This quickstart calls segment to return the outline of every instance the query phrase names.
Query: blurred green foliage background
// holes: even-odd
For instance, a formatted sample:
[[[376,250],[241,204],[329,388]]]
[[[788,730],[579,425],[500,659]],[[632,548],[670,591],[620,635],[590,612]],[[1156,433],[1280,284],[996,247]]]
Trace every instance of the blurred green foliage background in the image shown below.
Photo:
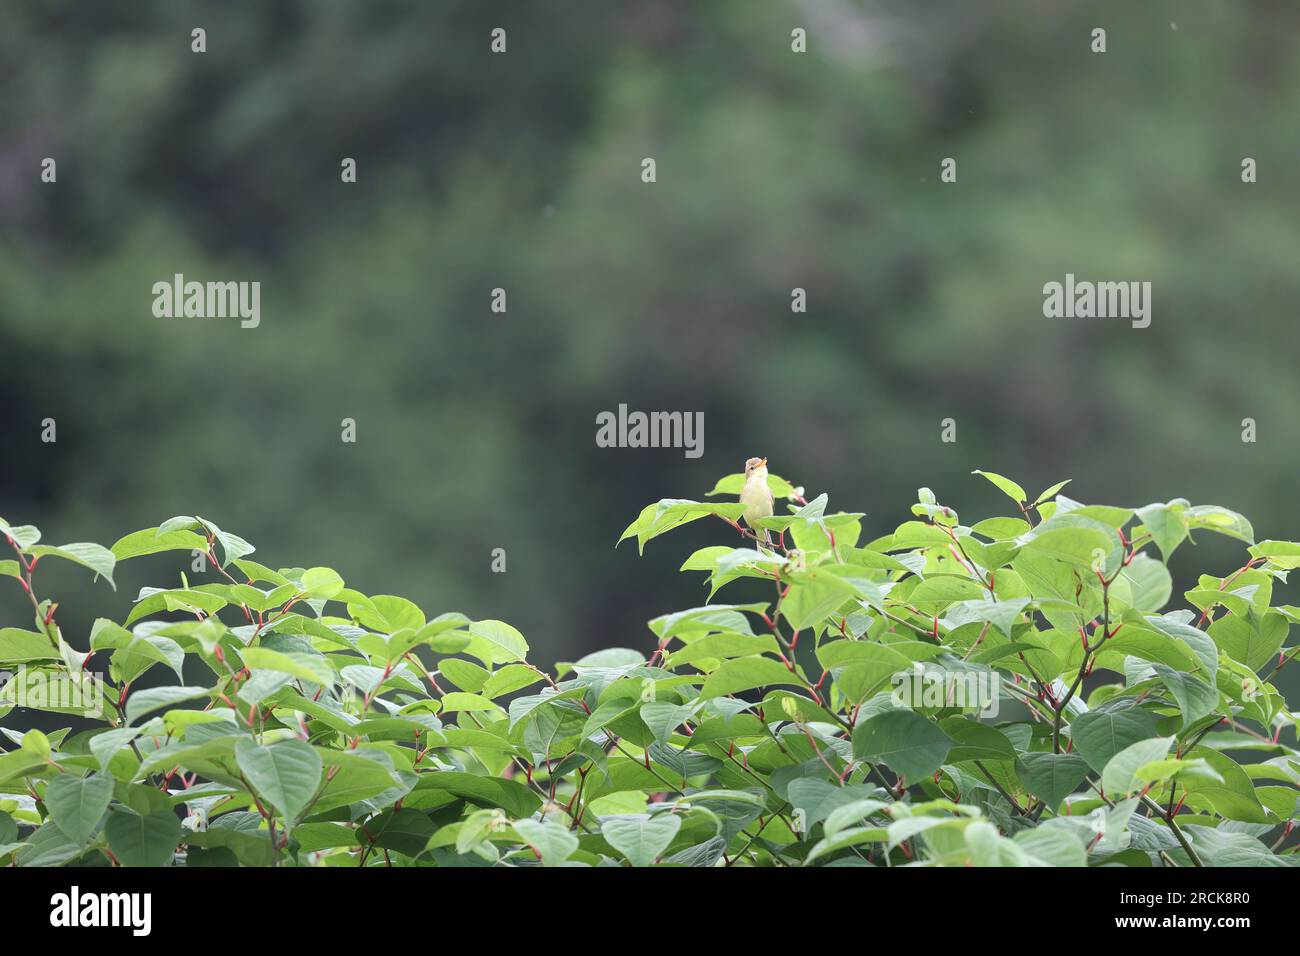
[[[720,522],[694,525],[640,557],[614,540],[647,501],[700,495],[753,454],[840,509],[865,511],[872,538],[902,522],[920,484],[975,520],[1006,502],[970,469],[992,468],[1036,491],[1065,476],[1076,499],[1136,506],[1180,496],[1245,512],[1262,537],[1296,538],[1298,218],[1300,191],[1300,8],[1290,2],[1011,0],[995,3],[840,0],[566,0],[565,4],[292,0],[257,2],[4,0],[0,48],[0,515],[42,527],[48,542],[113,539],[176,514],[201,514],[258,545],[257,559],[273,566],[332,565],[356,588],[517,624],[543,664],[609,645],[649,648],[648,617],[705,601],[705,592],[675,569],[694,546],[736,540]],[[1153,325],[1043,318],[1041,287],[1070,271],[1082,278],[1152,281]],[[152,316],[152,285],[174,275],[262,282],[262,326]],[[126,609],[139,586],[174,582],[175,556],[123,565],[116,596],[75,568],[41,568],[66,632]],[[705,412],[705,454],[595,447],[595,415],[619,406]],[[1239,545],[1209,540],[1179,553],[1175,569],[1224,573],[1244,561]],[[24,596],[0,592],[4,623],[25,625]],[[342,157],[357,158],[359,183],[340,183]],[[38,181],[44,156],[58,159],[57,185]],[[958,159],[958,183],[938,181],[943,157]],[[790,52],[792,28],[808,29],[808,54]],[[1241,183],[1242,157],[1258,160],[1259,183]],[[808,313],[791,314],[791,288],[807,289]],[[508,290],[507,314],[488,310],[493,287]],[[488,51],[495,26],[507,29],[508,54]],[[1089,52],[1094,26],[1107,28],[1108,52]],[[189,51],[193,27],[207,29],[208,53]],[[342,418],[357,419],[357,444],[340,442]],[[1258,443],[1241,442],[1242,418],[1257,419]],[[58,443],[40,442],[44,417],[57,419]],[[657,159],[657,184],[639,180],[645,156]],[[506,549],[507,573],[491,573],[491,549]],[[957,443],[940,442],[941,420],[956,419]]]

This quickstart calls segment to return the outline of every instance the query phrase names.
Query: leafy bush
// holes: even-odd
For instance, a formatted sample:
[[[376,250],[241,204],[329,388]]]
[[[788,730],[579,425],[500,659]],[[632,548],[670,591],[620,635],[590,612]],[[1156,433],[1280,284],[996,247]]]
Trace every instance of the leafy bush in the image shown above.
[[[511,625],[450,613],[431,618],[402,597],[361,595],[327,567],[272,569],[248,559],[254,548],[201,517],[179,517],[116,542],[45,547],[36,528],[0,525],[16,556],[0,566],[31,598],[35,627],[0,629],[0,666],[16,671],[0,693],[0,717],[17,705],[73,715],[90,729],[3,731],[13,746],[0,757],[0,862],[21,865],[816,865],[1292,865],[1300,763],[1294,717],[1270,679],[1296,651],[1285,642],[1300,607],[1272,605],[1274,587],[1300,564],[1300,543],[1260,541],[1240,514],[1178,500],[1137,509],[1083,505],[1060,494],[1064,482],[1031,499],[1010,479],[982,473],[1015,502],[1014,513],[965,526],[926,489],[894,533],[860,544],[862,514],[834,513],[775,475],[768,484],[790,513],[760,520],[773,537],[769,548],[739,524],[741,504],[666,500],[648,506],[623,534],[639,545],[699,517],[719,517],[746,539],[695,551],[682,570],[705,573],[711,600],[723,586],[759,588],[768,600],[697,607],[651,620],[653,651],[608,648],[548,674],[526,662],[527,642]],[[214,582],[142,590],[126,621],[97,620],[82,648],[69,644],[33,578],[47,558],[73,560],[110,582],[117,562],[162,551],[199,552]],[[1226,576],[1203,575],[1173,611],[1167,559],[1196,530],[1229,535],[1248,544],[1249,560]],[[729,475],[710,494],[735,496],[743,476]]]

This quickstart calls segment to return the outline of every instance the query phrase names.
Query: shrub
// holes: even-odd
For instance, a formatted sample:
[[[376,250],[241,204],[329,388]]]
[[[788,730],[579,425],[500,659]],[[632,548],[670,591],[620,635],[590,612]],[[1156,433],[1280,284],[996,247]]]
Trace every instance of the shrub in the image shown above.
[[[894,533],[860,544],[862,514],[834,513],[775,475],[768,484],[790,512],[765,519],[770,548],[739,524],[740,504],[666,500],[648,506],[622,536],[646,542],[690,521],[712,516],[729,542],[694,552],[682,570],[706,574],[710,600],[723,588],[756,588],[768,600],[697,607],[652,619],[647,650],[606,649],[548,674],[526,661],[526,640],[508,623],[425,613],[403,597],[359,594],[327,567],[272,569],[249,559],[251,545],[202,518],[180,516],[113,545],[43,546],[36,528],[0,525],[16,556],[0,566],[32,600],[34,627],[0,629],[0,665],[13,674],[0,695],[0,717],[17,705],[73,716],[81,729],[4,731],[12,747],[0,757],[0,862],[21,865],[906,865],[1291,865],[1300,768],[1294,717],[1270,679],[1294,653],[1285,640],[1300,608],[1272,605],[1274,586],[1300,563],[1300,544],[1255,539],[1251,525],[1237,513],[1178,500],[1137,509],[1082,505],[1051,488],[1032,500],[1010,479],[981,472],[1015,503],[1014,513],[966,526],[926,488]],[[165,551],[198,552],[216,580],[141,591],[126,621],[95,620],[87,646],[73,648],[35,578],[47,558],[75,561],[111,583],[116,562]],[[1248,545],[1248,561],[1225,576],[1202,575],[1172,611],[1168,557],[1196,531],[1228,535]],[[709,494],[735,496],[742,477],[730,475]]]

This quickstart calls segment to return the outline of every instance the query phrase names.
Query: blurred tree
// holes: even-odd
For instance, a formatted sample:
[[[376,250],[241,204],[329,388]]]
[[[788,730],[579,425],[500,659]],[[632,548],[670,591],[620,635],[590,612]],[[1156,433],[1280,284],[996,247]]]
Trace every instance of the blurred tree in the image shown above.
[[[1296,143],[1296,8],[1290,4],[1012,2],[990,6],[813,0],[567,2],[562,15],[534,4],[74,2],[10,1],[0,45],[0,462],[0,515],[41,525],[50,539],[114,537],[180,513],[200,513],[249,538],[271,565],[332,564],[361,590],[392,589],[424,604],[517,623],[544,663],[610,644],[646,646],[645,619],[706,594],[681,594],[678,550],[612,551],[613,540],[644,503],[663,496],[697,497],[754,453],[771,457],[773,470],[866,513],[871,535],[901,522],[918,483],[961,506],[993,506],[997,494],[966,474],[983,465],[1038,488],[1070,475],[1076,497],[1139,504],[1176,494],[1258,515],[1288,507],[1300,442],[1288,411],[1300,397],[1294,362]],[[232,322],[154,319],[150,287],[175,275],[261,281],[263,324],[246,332]],[[1065,275],[1153,281],[1153,326],[1043,318],[1041,287]],[[595,415],[618,406],[705,411],[705,455],[595,448]],[[38,181],[42,157],[58,157],[58,184]],[[1090,53],[1089,30],[1106,25],[1109,52]],[[1259,183],[1240,182],[1242,156],[1259,161]],[[58,444],[39,442],[43,417],[58,419]],[[208,53],[189,52],[192,27],[207,29]],[[508,29],[508,53],[490,53],[493,27]],[[342,158],[357,158],[357,184],[340,182]],[[1258,420],[1258,443],[1240,442],[1242,418]],[[808,29],[808,54],[790,51],[794,27]],[[507,289],[508,312],[490,312],[491,289]],[[357,420],[357,444],[340,442],[341,419]],[[792,288],[807,289],[808,312],[790,312]],[[944,157],[957,159],[957,183],[939,182]],[[643,157],[657,159],[657,183],[640,182]],[[0,611],[22,614],[18,596],[0,592]],[[1296,538],[1300,519],[1260,533]],[[495,547],[508,553],[506,574],[490,571]],[[956,420],[956,443],[939,441],[944,418]],[[550,557],[562,538],[573,550],[564,564]]]

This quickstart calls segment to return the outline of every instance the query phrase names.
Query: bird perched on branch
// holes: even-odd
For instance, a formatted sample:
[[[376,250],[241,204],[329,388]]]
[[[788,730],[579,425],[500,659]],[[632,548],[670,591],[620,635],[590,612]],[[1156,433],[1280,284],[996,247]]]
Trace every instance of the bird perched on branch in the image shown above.
[[[768,475],[767,458],[749,458],[745,465],[745,483],[740,493],[739,502],[746,507],[743,513],[744,521],[756,534],[763,544],[770,545],[771,541],[769,531],[765,528],[755,527],[758,519],[772,516],[774,512],[774,499],[767,482]]]

